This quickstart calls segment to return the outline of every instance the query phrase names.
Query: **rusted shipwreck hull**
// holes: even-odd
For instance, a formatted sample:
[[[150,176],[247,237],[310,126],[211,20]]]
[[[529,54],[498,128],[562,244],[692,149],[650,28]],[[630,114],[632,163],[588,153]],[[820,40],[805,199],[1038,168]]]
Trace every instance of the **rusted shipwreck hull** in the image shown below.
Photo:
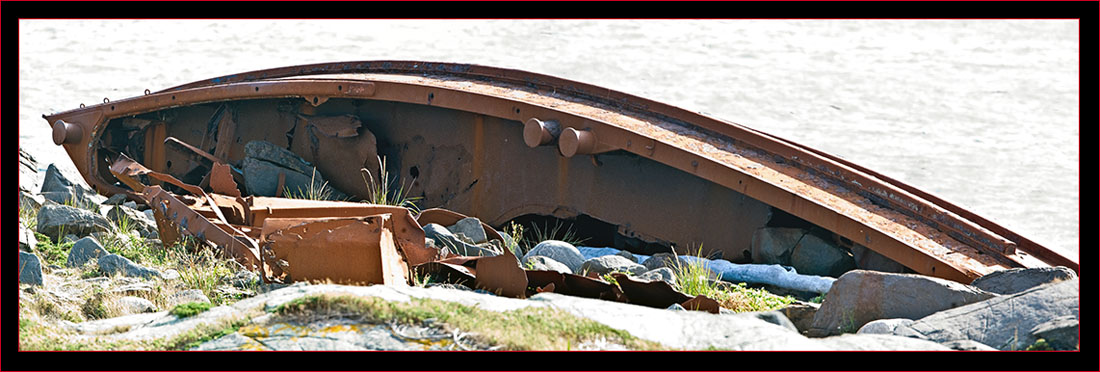
[[[672,247],[684,253],[702,246],[704,255],[718,250],[726,259],[743,257],[749,249],[754,231],[767,225],[774,214],[787,213],[833,233],[839,241],[868,248],[919,273],[965,282],[995,270],[1019,267],[1066,266],[1079,272],[1078,263],[956,205],[834,156],[747,127],[604,88],[528,72],[472,65],[407,61],[364,61],[296,66],[224,76],[137,96],[44,116],[86,181],[101,194],[127,193],[137,199],[167,201],[165,189],[192,185],[221,190],[206,196],[205,220],[180,227],[209,239],[231,237],[240,261],[263,261],[256,240],[265,239],[263,222],[253,220],[257,210],[276,220],[311,217],[310,208],[280,208],[268,199],[245,200],[239,190],[259,195],[260,185],[243,185],[239,170],[250,141],[266,141],[310,161],[333,187],[357,199],[368,193],[360,169],[378,173],[377,155],[386,156],[389,170],[408,182],[409,194],[422,197],[420,204],[475,216],[496,227],[523,216],[548,216],[585,221],[597,239],[647,253],[657,247]],[[395,209],[385,220],[343,220],[342,224],[413,226],[413,217]],[[150,187],[119,181],[143,175],[152,177]],[[404,236],[406,243],[424,238],[421,230],[418,236]],[[233,209],[250,209],[233,220]]]

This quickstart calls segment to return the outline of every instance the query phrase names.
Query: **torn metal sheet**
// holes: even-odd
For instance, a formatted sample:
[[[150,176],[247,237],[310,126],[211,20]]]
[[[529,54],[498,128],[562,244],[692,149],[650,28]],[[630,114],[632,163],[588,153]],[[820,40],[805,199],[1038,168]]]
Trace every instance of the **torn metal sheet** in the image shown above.
[[[716,301],[705,296],[700,295],[693,297],[675,289],[665,281],[659,280],[645,282],[637,281],[622,273],[613,273],[612,276],[621,288],[629,303],[659,308],[666,308],[674,304],[679,304],[689,310],[699,310],[718,314],[720,305]]]
[[[428,275],[447,283],[460,284],[473,288],[480,289],[505,297],[524,298],[528,296],[528,281],[526,272],[521,268],[517,257],[508,250],[500,255],[494,256],[456,256],[418,265],[413,268],[417,275]]]
[[[704,311],[715,314],[720,313],[720,306],[718,302],[703,295],[697,295],[697,296],[680,304],[683,307],[688,310]]]
[[[409,265],[415,265],[440,259],[438,250],[425,247],[425,235],[423,230],[412,216],[408,209],[401,207],[363,203],[274,198],[270,197],[252,197],[250,226],[262,228],[267,218],[292,218],[301,219],[368,216],[382,214],[392,214],[393,233],[396,237],[400,248],[405,255]]]
[[[409,267],[399,251],[393,234],[392,215],[382,214],[373,216],[354,218],[327,219],[304,223],[278,230],[265,235],[263,248],[267,272],[280,282],[304,281],[330,281],[342,284],[407,284]]]
[[[526,270],[529,294],[537,293],[539,289],[546,291],[551,289],[556,293],[580,297],[620,302],[626,302],[626,298],[621,290],[613,284],[602,280],[573,274],[568,274],[555,271],[535,270]]]
[[[517,257],[506,249],[498,256],[482,257],[476,260],[475,267],[476,271],[475,282],[476,288],[483,289],[501,296],[519,298],[526,298],[527,277]]]
[[[329,116],[315,116],[299,114],[294,127],[294,137],[289,146],[290,150],[307,161],[315,165],[320,173],[325,175],[331,186],[340,191],[366,199],[370,192],[365,180],[359,173],[359,169],[366,169],[375,182],[380,182],[380,163],[377,139],[373,133],[362,125],[358,117],[351,115]]]
[[[141,195],[146,204],[158,211],[163,217],[191,235],[203,240],[209,241],[224,249],[227,254],[235,259],[247,268],[257,270],[262,267],[258,244],[241,231],[228,227],[232,231],[228,232],[221,227],[215,225],[170,194],[157,186],[146,186]]]
[[[222,163],[214,163],[211,170],[209,185],[212,191],[212,192],[236,197],[241,197],[242,195],[234,178],[230,166]]]
[[[120,154],[110,168],[110,172],[119,180],[136,192],[142,192],[146,186],[134,178],[140,176],[147,176],[150,178],[169,183],[187,191],[197,196],[202,195],[206,193],[199,187],[185,183],[170,175],[154,171],[131,159],[124,154]]]

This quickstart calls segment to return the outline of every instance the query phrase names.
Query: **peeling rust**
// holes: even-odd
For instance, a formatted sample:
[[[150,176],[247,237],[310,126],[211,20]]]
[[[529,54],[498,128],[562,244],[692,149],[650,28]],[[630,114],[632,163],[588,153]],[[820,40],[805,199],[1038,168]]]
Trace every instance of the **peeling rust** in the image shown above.
[[[1078,263],[964,209],[905,184],[820,151],[746,127],[611,90],[548,76],[483,66],[409,61],[361,61],[286,67],[225,76],[43,117],[87,181],[102,194],[135,193],[147,198],[167,242],[176,228],[224,247],[240,260],[255,265],[265,262],[272,277],[315,280],[324,277],[323,258],[308,256],[310,247],[290,234],[343,223],[339,230],[316,234],[338,242],[368,235],[372,242],[366,256],[342,245],[327,254],[344,257],[386,257],[374,276],[355,276],[341,266],[334,280],[399,281],[400,264],[469,276],[470,283],[514,297],[545,291],[578,293],[595,298],[690,305],[710,311],[711,302],[674,295],[659,299],[662,289],[642,289],[639,296],[625,292],[661,285],[641,285],[624,277],[622,292],[581,276],[526,272],[523,288],[503,278],[518,278],[506,256],[449,262],[424,244],[422,225],[430,222],[448,226],[467,216],[483,217],[483,228],[490,239],[503,239],[494,227],[525,215],[594,219],[611,226],[606,240],[664,245],[682,252],[701,245],[731,259],[741,256],[754,230],[765,226],[773,210],[782,210],[843,238],[854,241],[917,272],[963,282],[1003,268],[1063,265],[1079,272]],[[357,203],[250,197],[235,167],[242,161],[244,143],[267,140],[312,163],[336,190],[364,199],[371,191],[359,171],[364,168],[376,182],[411,181],[406,191],[431,208],[414,217],[406,208]],[[143,180],[190,192],[190,197],[143,184]],[[261,261],[260,242],[271,249]],[[392,253],[383,236],[391,232]],[[141,164],[120,153],[136,154]],[[382,180],[383,170],[395,176]],[[283,173],[271,183],[286,181]]]

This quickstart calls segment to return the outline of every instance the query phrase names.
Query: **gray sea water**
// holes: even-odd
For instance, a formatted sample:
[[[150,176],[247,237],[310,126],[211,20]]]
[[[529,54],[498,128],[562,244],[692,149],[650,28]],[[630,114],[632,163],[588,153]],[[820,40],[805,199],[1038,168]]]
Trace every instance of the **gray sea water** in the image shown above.
[[[21,20],[19,25],[20,145],[31,150],[43,167],[54,161],[70,175],[76,172],[67,156],[52,144],[48,127],[41,115],[101,102],[106,97],[116,100],[195,81],[239,72],[309,63],[363,60],[415,60],[477,64],[531,71],[610,88],[731,121],[840,156],[952,201],[1070,257],[1079,257],[1079,23],[1074,20],[232,20]]]

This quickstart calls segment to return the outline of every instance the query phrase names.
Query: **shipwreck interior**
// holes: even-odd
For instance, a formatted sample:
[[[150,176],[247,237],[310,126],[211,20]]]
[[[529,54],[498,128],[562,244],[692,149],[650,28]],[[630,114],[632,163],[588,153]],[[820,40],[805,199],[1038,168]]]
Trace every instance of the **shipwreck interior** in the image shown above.
[[[513,222],[529,227],[558,225],[590,246],[610,247],[647,255],[671,251],[752,264],[753,233],[764,227],[804,228],[852,253],[852,242],[806,221],[733,190],[647,158],[620,150],[591,155],[563,157],[556,145],[531,147],[524,143],[522,122],[480,114],[420,104],[360,99],[333,98],[321,101],[297,97],[241,100],[182,106],[111,120],[99,137],[96,172],[107,183],[116,183],[108,167],[122,153],[154,171],[167,173],[190,185],[208,186],[212,163],[225,158],[242,195],[297,197],[294,190],[324,189],[325,195],[311,197],[353,201],[369,199],[372,185],[384,182],[393,192],[398,190],[420,208],[443,208],[478,218],[500,231]],[[179,191],[174,185],[162,184],[170,191]]]

